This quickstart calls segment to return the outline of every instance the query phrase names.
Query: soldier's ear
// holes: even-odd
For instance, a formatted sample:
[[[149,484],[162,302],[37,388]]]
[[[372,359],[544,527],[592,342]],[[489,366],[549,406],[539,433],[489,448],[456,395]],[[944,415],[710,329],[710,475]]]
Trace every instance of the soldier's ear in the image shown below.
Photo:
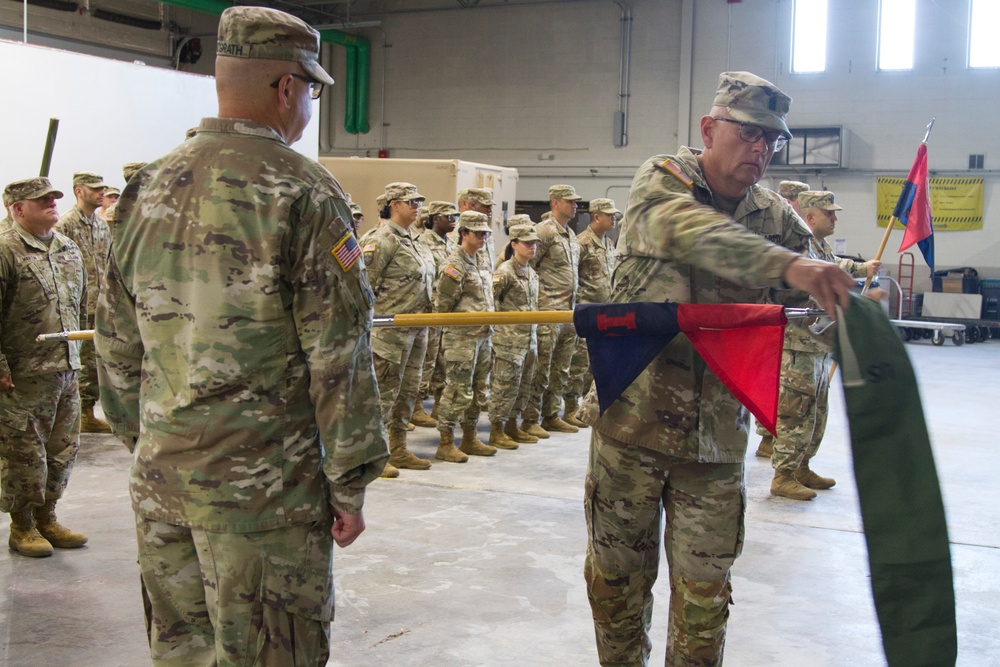
[[[715,125],[713,118],[710,116],[703,116],[700,122],[700,127],[704,148],[711,148],[714,138],[713,134]]]

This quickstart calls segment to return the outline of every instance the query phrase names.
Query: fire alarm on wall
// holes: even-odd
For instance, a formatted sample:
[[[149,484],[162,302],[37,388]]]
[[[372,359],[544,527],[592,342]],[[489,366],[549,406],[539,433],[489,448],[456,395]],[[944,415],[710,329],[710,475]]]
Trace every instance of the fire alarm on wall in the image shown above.
[[[384,149],[380,149],[378,152],[378,158],[388,158],[388,150]]]

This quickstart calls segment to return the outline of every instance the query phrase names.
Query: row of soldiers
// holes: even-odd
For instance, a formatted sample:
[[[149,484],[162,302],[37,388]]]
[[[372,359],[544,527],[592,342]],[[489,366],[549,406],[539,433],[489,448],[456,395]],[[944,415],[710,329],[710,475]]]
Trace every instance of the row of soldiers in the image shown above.
[[[570,310],[578,303],[604,303],[610,296],[612,249],[606,237],[621,214],[611,199],[596,199],[589,202],[590,224],[578,237],[569,225],[582,199],[571,185],[554,185],[549,189],[550,217],[536,226],[527,215],[511,216],[508,243],[501,258],[493,259],[491,216],[494,203],[492,190],[474,187],[457,193],[457,203],[427,200],[412,183],[389,183],[376,202],[381,224],[361,237],[360,244],[375,298],[375,311],[380,314],[557,310]],[[382,476],[396,477],[399,468],[425,470],[432,464],[407,450],[407,432],[415,426],[438,428],[441,436],[435,459],[461,463],[470,456],[491,456],[499,449],[516,449],[520,443],[533,443],[555,432],[573,433],[586,426],[575,414],[592,381],[585,343],[576,336],[572,324],[505,326],[469,326],[375,329],[372,342],[382,413],[389,434],[390,462]],[[485,409],[492,425],[488,443],[476,436],[477,420]],[[430,414],[424,409],[423,400],[432,396],[435,404]],[[456,448],[454,426],[462,427],[462,436]],[[361,212],[354,204],[355,220]]]

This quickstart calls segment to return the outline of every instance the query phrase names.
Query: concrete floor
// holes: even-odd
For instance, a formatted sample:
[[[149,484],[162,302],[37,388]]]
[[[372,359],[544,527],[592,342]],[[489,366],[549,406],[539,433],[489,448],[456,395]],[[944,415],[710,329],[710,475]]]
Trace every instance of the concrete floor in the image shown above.
[[[581,497],[589,434],[582,431],[461,465],[437,463],[427,472],[404,471],[398,480],[379,480],[370,487],[365,512],[368,529],[353,546],[336,552],[337,600],[332,666],[597,665],[582,569],[586,539]],[[769,497],[770,465],[750,454],[747,463],[749,502],[745,549],[734,570],[734,596],[726,659],[727,667],[864,667],[884,664],[869,588],[866,555],[850,464],[841,394],[834,390],[827,439],[812,467],[840,483],[810,503]],[[34,560],[0,552],[0,665],[130,666],[148,664],[135,562],[132,521],[126,487],[128,455],[110,436],[84,436],[80,458],[59,515],[69,527],[89,533],[90,545],[78,551],[57,551],[53,558]],[[1000,505],[997,501],[1000,455],[988,415],[1000,402],[1000,340],[976,345],[933,347],[927,342],[907,345],[918,375],[948,512],[958,609],[960,666],[1000,665],[1000,580]],[[651,665],[663,664],[667,590],[665,576],[657,584]],[[437,432],[422,428],[410,436],[413,451],[432,459]],[[0,534],[6,540],[8,516],[1,515]]]

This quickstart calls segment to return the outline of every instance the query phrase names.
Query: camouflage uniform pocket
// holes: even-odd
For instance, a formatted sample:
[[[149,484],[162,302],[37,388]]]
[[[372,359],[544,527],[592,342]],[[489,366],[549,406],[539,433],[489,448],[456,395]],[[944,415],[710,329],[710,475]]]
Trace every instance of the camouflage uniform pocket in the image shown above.
[[[259,631],[257,636],[255,665],[286,665],[298,667],[325,664],[329,654],[329,624],[333,621],[334,597],[332,572],[312,567],[298,565],[272,556],[265,556],[261,584],[261,610]]]
[[[31,412],[18,408],[8,403],[8,399],[0,401],[0,425],[18,431],[22,432],[27,430],[31,417]]]

